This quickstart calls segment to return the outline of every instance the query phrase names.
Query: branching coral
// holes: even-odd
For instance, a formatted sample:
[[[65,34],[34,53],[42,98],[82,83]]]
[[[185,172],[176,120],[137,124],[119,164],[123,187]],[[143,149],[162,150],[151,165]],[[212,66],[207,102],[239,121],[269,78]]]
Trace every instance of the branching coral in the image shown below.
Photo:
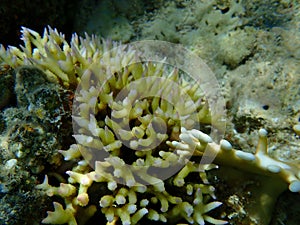
[[[108,223],[137,224],[144,219],[172,223],[185,221],[191,224],[227,224],[224,220],[215,219],[209,215],[212,210],[220,206],[221,202],[216,201],[215,188],[207,182],[206,171],[219,168],[217,165],[234,167],[249,172],[271,177],[285,188],[287,183],[291,192],[300,192],[300,180],[299,165],[287,162],[282,162],[269,157],[267,153],[267,135],[264,129],[259,130],[259,141],[255,155],[234,149],[228,141],[221,140],[220,145],[208,134],[214,122],[207,97],[198,83],[191,82],[178,68],[172,69],[163,62],[142,62],[134,60],[140,56],[133,47],[101,41],[97,36],[81,38],[74,34],[70,45],[65,41],[63,35],[50,28],[42,36],[24,27],[22,31],[25,45],[19,49],[11,46],[7,51],[2,47],[0,53],[2,60],[13,68],[23,65],[34,65],[45,71],[49,80],[59,83],[66,88],[74,89],[77,85],[73,107],[74,138],[78,141],[67,150],[60,150],[66,161],[74,161],[75,167],[65,173],[69,176],[68,183],[61,183],[59,187],[50,185],[46,176],[44,183],[36,186],[50,196],[57,195],[64,199],[65,207],[55,201],[54,210],[41,222],[55,224],[84,224],[100,208]],[[94,194],[91,190],[98,185],[104,192],[99,195],[98,206],[92,199]]]

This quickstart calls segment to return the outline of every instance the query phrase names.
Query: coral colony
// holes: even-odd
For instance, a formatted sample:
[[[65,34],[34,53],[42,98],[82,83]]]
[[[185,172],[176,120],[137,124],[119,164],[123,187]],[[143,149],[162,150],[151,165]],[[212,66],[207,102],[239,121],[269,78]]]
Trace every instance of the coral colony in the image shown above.
[[[174,224],[178,221],[190,224],[227,224],[226,218],[213,218],[212,213],[222,204],[215,194],[215,189],[209,182],[205,171],[228,167],[238,168],[246,176],[252,172],[268,178],[264,187],[258,190],[252,207],[257,209],[253,216],[263,224],[268,224],[272,212],[266,213],[274,202],[279,193],[288,188],[292,192],[300,192],[300,164],[280,161],[268,156],[267,133],[266,129],[260,129],[257,148],[254,154],[234,149],[227,140],[215,141],[208,133],[211,120],[208,104],[198,85],[187,81],[178,70],[170,68],[162,64],[150,62],[130,63],[137,54],[129,47],[119,47],[118,43],[106,42],[95,36],[82,38],[74,34],[70,44],[64,39],[64,35],[49,27],[42,36],[33,30],[22,28],[24,47],[1,47],[0,56],[3,62],[14,68],[22,66],[34,66],[44,72],[48,80],[58,84],[67,89],[74,90],[79,85],[74,101],[73,110],[74,134],[77,144],[72,144],[68,150],[58,150],[64,156],[64,160],[73,162],[74,167],[65,173],[69,176],[68,182],[55,186],[49,182],[46,174],[43,184],[37,184],[36,188],[43,191],[49,196],[59,196],[64,200],[64,204],[53,202],[54,211],[49,211],[42,223],[49,224],[83,224],[99,210],[104,214],[108,224],[137,224],[142,220],[160,221]],[[206,149],[216,156],[210,164],[199,164]],[[201,128],[195,128],[195,115],[199,120]],[[272,184],[279,185],[278,193],[274,193]],[[152,92],[153,96],[141,97],[144,92]],[[158,78],[173,81],[155,83]],[[158,97],[163,93],[170,93],[166,99]],[[172,82],[176,82],[179,88],[175,91]],[[299,126],[295,125],[294,129],[299,134]],[[100,197],[95,201],[95,195]],[[176,173],[168,174],[172,170]],[[196,110],[197,114],[191,113]]]

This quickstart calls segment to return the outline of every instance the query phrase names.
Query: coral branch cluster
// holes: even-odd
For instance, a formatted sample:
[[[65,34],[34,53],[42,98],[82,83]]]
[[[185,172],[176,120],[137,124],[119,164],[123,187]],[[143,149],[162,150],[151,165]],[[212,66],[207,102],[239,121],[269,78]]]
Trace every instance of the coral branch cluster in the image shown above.
[[[247,172],[256,173],[284,181],[292,192],[300,192],[300,165],[273,159],[267,153],[267,134],[264,129],[260,129],[257,150],[255,154],[233,149],[230,143],[223,139],[218,145],[207,133],[210,127],[210,115],[208,104],[198,85],[187,81],[178,69],[171,69],[162,62],[142,62],[132,63],[139,54],[130,47],[106,42],[95,36],[82,38],[74,35],[69,45],[63,35],[50,28],[46,29],[43,36],[27,28],[22,28],[24,44],[21,48],[10,47],[6,50],[1,46],[0,59],[14,68],[24,65],[32,65],[44,70],[49,80],[60,84],[66,88],[73,89],[78,85],[74,101],[73,110],[74,137],[77,143],[70,146],[69,150],[59,150],[65,160],[73,162],[74,167],[66,172],[69,181],[57,187],[49,184],[47,176],[42,184],[37,185],[37,189],[43,190],[49,196],[60,196],[64,201],[64,205],[54,201],[54,210],[41,222],[49,224],[85,224],[99,209],[104,214],[108,224],[120,221],[123,225],[136,224],[145,219],[170,223],[184,221],[190,224],[227,224],[225,220],[212,218],[211,211],[223,204],[216,200],[215,189],[208,181],[206,171],[223,166],[230,166]],[[201,164],[200,160],[206,151],[216,157],[210,160],[215,164]],[[94,196],[100,196],[98,200],[93,200]]]

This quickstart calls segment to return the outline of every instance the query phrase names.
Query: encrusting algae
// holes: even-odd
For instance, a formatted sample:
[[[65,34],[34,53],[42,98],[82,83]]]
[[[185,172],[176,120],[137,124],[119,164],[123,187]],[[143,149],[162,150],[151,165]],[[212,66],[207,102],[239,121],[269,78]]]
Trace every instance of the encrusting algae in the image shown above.
[[[179,223],[198,224],[226,224],[228,219],[224,214],[212,216],[215,210],[222,204],[216,195],[214,186],[210,184],[206,171],[222,169],[220,173],[229,176],[239,176],[232,170],[225,171],[221,168],[232,167],[244,172],[241,181],[250,174],[255,173],[262,177],[260,190],[252,190],[254,200],[249,206],[249,212],[254,224],[268,224],[271,217],[271,210],[278,195],[288,188],[292,192],[300,192],[300,167],[299,163],[285,162],[272,158],[268,155],[267,134],[266,129],[260,129],[257,148],[254,154],[234,149],[228,140],[214,140],[209,133],[212,129],[213,120],[207,98],[197,83],[190,82],[177,68],[173,69],[163,62],[137,62],[140,53],[129,45],[124,46],[117,43],[105,41],[96,36],[82,38],[74,34],[70,43],[65,40],[64,35],[49,27],[42,36],[35,31],[22,27],[24,46],[19,48],[13,47],[6,49],[1,45],[0,57],[4,63],[15,69],[25,66],[35,67],[44,72],[48,80],[74,92],[73,111],[72,115],[74,135],[77,144],[72,144],[68,150],[58,150],[64,156],[64,160],[72,162],[73,168],[64,172],[68,175],[68,181],[56,186],[50,183],[46,174],[44,182],[35,186],[49,196],[59,196],[65,203],[53,202],[54,211],[49,211],[47,217],[41,222],[47,224],[84,224],[92,217],[100,212],[105,215],[107,224],[137,224],[145,220],[165,222],[171,224]]]

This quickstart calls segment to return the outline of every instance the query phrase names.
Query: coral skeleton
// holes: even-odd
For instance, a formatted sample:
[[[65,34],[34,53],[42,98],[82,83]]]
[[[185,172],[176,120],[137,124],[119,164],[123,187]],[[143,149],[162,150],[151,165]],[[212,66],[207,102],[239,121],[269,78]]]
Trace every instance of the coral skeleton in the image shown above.
[[[187,81],[178,69],[171,69],[162,62],[141,62],[130,64],[139,54],[130,45],[124,46],[118,43],[104,41],[96,36],[79,37],[74,33],[70,44],[65,40],[64,35],[49,26],[42,35],[23,26],[22,30],[24,45],[19,48],[10,46],[7,50],[1,45],[0,54],[2,61],[14,68],[25,65],[35,66],[44,71],[50,81],[61,84],[65,89],[76,90],[73,109],[74,137],[77,143],[72,145],[66,150],[58,151],[64,156],[64,160],[73,162],[75,166],[65,173],[69,176],[68,182],[62,183],[57,187],[49,184],[47,176],[42,184],[37,185],[37,189],[43,190],[49,196],[60,196],[64,201],[64,205],[54,201],[54,210],[41,222],[47,224],[84,224],[100,208],[106,219],[107,224],[123,223],[123,225],[136,224],[145,219],[170,223],[183,222],[202,225],[208,222],[212,224],[227,224],[226,218],[215,219],[211,213],[222,204],[217,198],[214,187],[209,183],[206,172],[223,166],[236,168],[246,173],[254,173],[269,177],[283,186],[282,191],[287,188],[292,192],[300,192],[300,166],[296,163],[280,161],[268,156],[267,133],[265,129],[259,130],[258,145],[254,154],[234,149],[228,140],[222,140],[218,143],[201,128],[210,126],[210,111],[205,97],[198,85]],[[104,192],[98,200],[98,205],[94,204],[92,187],[100,184]],[[208,165],[200,163],[201,158],[208,155],[215,156]],[[200,118],[200,129],[195,122],[195,118]],[[299,127],[293,128],[299,133]],[[205,150],[210,154],[204,155]]]

